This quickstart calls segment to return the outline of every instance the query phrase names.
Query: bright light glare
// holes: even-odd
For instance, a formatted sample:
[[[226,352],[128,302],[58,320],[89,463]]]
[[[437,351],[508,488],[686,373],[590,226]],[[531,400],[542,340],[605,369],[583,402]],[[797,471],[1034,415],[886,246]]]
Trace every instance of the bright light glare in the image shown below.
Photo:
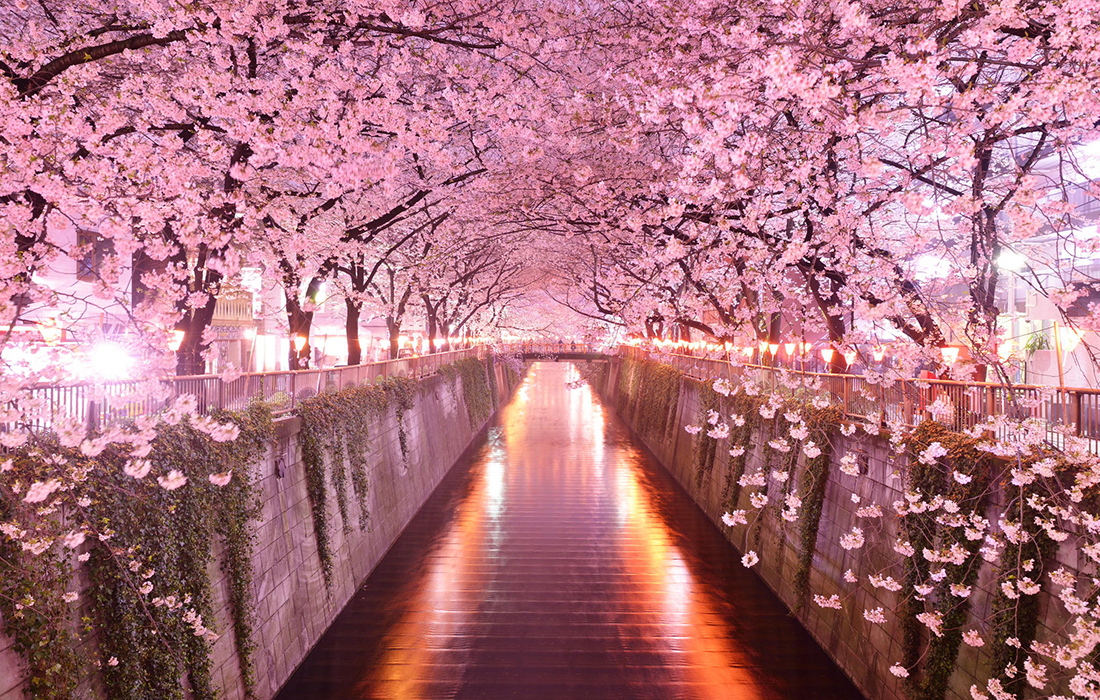
[[[940,255],[926,254],[918,257],[914,262],[914,267],[916,275],[922,279],[929,279],[944,278],[950,276],[952,272],[952,266],[951,261]]]
[[[1081,329],[1069,328],[1062,326],[1057,326],[1058,337],[1061,347],[1063,353],[1071,353],[1080,344],[1084,337],[1085,331]]]
[[[1003,250],[996,260],[997,266],[1004,270],[1017,271],[1022,269],[1026,266],[1028,259],[1025,255],[1011,250]]]
[[[123,347],[114,343],[98,343],[90,348],[87,354],[87,370],[91,379],[112,381],[130,378],[133,369],[134,360]]]

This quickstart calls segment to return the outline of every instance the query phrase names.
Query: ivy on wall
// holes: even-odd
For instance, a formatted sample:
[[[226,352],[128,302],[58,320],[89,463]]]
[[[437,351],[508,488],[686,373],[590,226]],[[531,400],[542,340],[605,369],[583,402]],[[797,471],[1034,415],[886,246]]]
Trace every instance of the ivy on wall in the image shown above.
[[[746,394],[740,392],[731,398],[731,414],[740,416],[744,419],[741,425],[734,423],[731,427],[730,444],[739,446],[743,448],[739,454],[730,454],[722,497],[727,511],[736,509],[741,493],[740,480],[744,473],[751,450],[750,440],[752,436],[759,402]]]
[[[334,563],[328,507],[330,486],[334,490],[343,528],[350,530],[350,517],[347,505],[346,463],[350,463],[352,485],[358,504],[360,529],[366,529],[369,522],[367,464],[370,425],[392,408],[397,422],[399,446],[404,467],[408,469],[409,447],[405,415],[411,409],[419,383],[413,379],[401,377],[387,377],[372,385],[349,387],[311,397],[300,402],[296,412],[301,420],[299,440],[319,557],[326,586],[331,586]],[[461,377],[464,403],[472,426],[481,425],[493,412],[493,393],[487,374],[493,369],[477,358],[466,358],[440,368],[439,373],[452,384]]]
[[[1046,574],[1072,598],[1073,577],[1089,577],[1089,570],[1068,562],[1059,545],[1077,507],[1066,510],[1043,505],[1042,486],[1025,490],[1015,484],[1017,475],[1025,484],[1034,473],[1050,481],[1050,490],[1067,489],[1067,484],[1086,484],[1069,497],[1082,513],[1100,513],[1100,489],[1093,486],[1089,463],[1076,453],[1038,448],[1016,462],[999,457],[988,433],[961,434],[931,419],[910,430],[895,425],[891,443],[910,455],[903,468],[906,498],[895,503],[900,531],[892,549],[903,553],[901,582],[881,585],[871,576],[870,584],[898,592],[897,621],[902,640],[901,659],[888,670],[903,679],[907,694],[914,700],[943,700],[967,674],[957,675],[962,639],[981,649],[977,697],[988,672],[990,696],[1031,698],[1053,670],[1040,659],[1059,642],[1049,640],[1050,631],[1035,645],[1046,606],[1059,604],[1041,593],[1038,583]],[[796,521],[799,534],[798,564],[793,579],[796,609],[805,602],[831,466],[834,435],[847,420],[844,414],[797,386],[773,387],[761,398],[746,385],[698,382],[697,425],[685,426],[695,438],[688,459],[701,483],[713,467],[712,443],[732,446],[722,496],[730,526],[745,525],[746,545],[760,535],[762,522],[785,501],[794,512],[783,511],[783,519]],[[641,436],[660,437],[657,426],[678,430],[664,415],[661,397],[665,392],[655,362],[619,360],[618,381],[614,405]],[[971,596],[987,558],[996,562],[989,612],[981,604],[984,595]],[[1011,534],[991,540],[982,535],[994,519],[1011,523]],[[745,521],[748,505],[739,508],[743,487],[758,487],[753,500],[756,520]],[[842,609],[836,597],[813,596],[821,607]],[[841,461],[841,469],[850,475],[857,466],[854,453]],[[868,608],[863,618],[876,625],[883,611]],[[782,494],[764,499],[773,481],[780,482]],[[745,474],[751,454],[760,464],[750,476]],[[845,550],[862,546],[862,530],[859,543],[840,541]],[[867,426],[867,433],[889,437],[889,433]],[[786,532],[776,516],[781,546]],[[1094,651],[1085,659],[1095,665],[1100,654]],[[1094,592],[1086,601],[1092,607],[1100,598]],[[865,517],[882,517],[869,506]],[[856,425],[845,425],[843,434],[851,435]],[[750,551],[747,566],[760,560]],[[782,471],[799,479],[776,477]],[[787,498],[798,484],[797,498]],[[795,437],[794,423],[803,423]],[[950,565],[929,565],[930,559]],[[684,385],[695,380],[677,377]],[[819,450],[805,448],[811,441]]]
[[[684,376],[680,371],[666,365],[647,360],[640,361],[624,358],[619,363],[616,405],[621,415],[633,415],[635,419],[632,424],[639,435],[657,439],[662,439],[674,434],[681,382]],[[607,363],[588,363],[578,366],[581,375],[591,384],[595,382],[600,386],[605,386],[608,369]]]
[[[635,363],[634,371],[640,375],[637,384],[638,397],[637,402],[640,407],[645,407],[640,412],[637,419],[638,433],[660,439],[667,437],[674,428],[679,397],[682,373],[672,367],[649,361]]]
[[[408,464],[408,447],[404,416],[411,407],[417,384],[416,380],[402,377],[387,377],[372,385],[349,387],[316,395],[300,402],[295,410],[301,422],[299,441],[322,573],[327,587],[331,584],[334,565],[328,509],[330,479],[344,530],[350,530],[350,519],[347,502],[346,463],[351,462],[352,484],[359,511],[359,527],[365,530],[369,521],[367,463],[370,424],[392,407],[398,423],[399,442],[403,463]]]
[[[5,632],[12,641],[15,649],[26,661],[29,673],[27,696],[47,700],[61,700],[71,698],[76,689],[80,668],[74,648],[76,640],[69,626],[70,610],[63,597],[72,575],[71,557],[51,554],[28,558],[14,540],[4,537],[0,541],[0,616],[3,620]],[[9,522],[13,513],[8,498],[0,501],[0,521]],[[35,458],[32,452],[27,458]]]
[[[966,551],[963,564],[944,568],[947,575],[937,582],[930,575],[930,564],[924,556],[906,557],[902,593],[903,664],[913,669],[921,660],[920,673],[911,673],[906,682],[910,695],[916,700],[942,700],[955,667],[965,625],[970,614],[971,598],[951,596],[951,585],[970,587],[976,582],[981,562],[979,551],[982,540],[967,540],[960,529],[944,527],[929,509],[918,513],[910,512],[901,517],[902,527],[910,544],[916,552],[951,548],[954,544]],[[962,512],[983,512],[987,498],[994,459],[989,452],[978,449],[979,439],[953,432],[939,422],[928,420],[917,426],[907,438],[906,446],[913,457],[908,461],[907,476],[909,491],[940,494],[958,504]],[[927,604],[943,614],[942,634],[928,638],[922,657],[923,626],[915,616],[925,612]],[[917,456],[937,441],[947,452],[943,459],[926,464]],[[928,596],[918,595],[916,585],[933,585],[934,589]],[[952,470],[969,477],[968,483],[962,484],[951,476]]]
[[[702,484],[706,477],[711,473],[716,460],[718,440],[709,435],[709,430],[706,427],[696,436],[693,455],[694,468],[697,484]],[[719,414],[720,406],[720,395],[712,388],[711,383],[701,383],[699,389],[698,414],[698,421],[700,425],[707,426],[711,424],[710,415]]]
[[[1018,698],[1022,698],[1027,687],[1025,674],[1020,671],[1028,649],[1036,639],[1040,620],[1040,597],[1033,595],[1017,595],[1014,600],[1008,596],[1003,587],[997,587],[992,603],[993,641],[990,666],[993,677],[1001,681],[1004,691]],[[1018,513],[1016,519],[1024,536],[1022,542],[1007,541],[1000,557],[1000,579],[1011,584],[1017,584],[1016,572],[1027,569],[1022,564],[1030,560],[1033,580],[1040,580],[1042,572],[1049,570],[1045,565],[1057,555],[1058,545],[1034,517],[1023,516],[1026,505],[1021,486],[1008,482],[1004,486],[1006,507]],[[1062,455],[1053,453],[1033,455],[1031,462],[1047,457],[1055,459],[1057,479],[1072,481],[1075,469],[1066,463]],[[1093,490],[1084,497],[1082,504],[1084,510],[1094,513],[1100,512],[1100,494]],[[1090,662],[1095,665],[1098,656],[1095,651]],[[1014,638],[1019,644],[1007,644],[1009,638]],[[1090,602],[1094,604],[1099,601],[1094,594]]]
[[[993,677],[1001,681],[1004,691],[1018,698],[1022,698],[1026,687],[1025,674],[1018,672],[1026,655],[1024,650],[1030,649],[1036,638],[1040,620],[1040,596],[1019,596],[1014,600],[1009,598],[1001,587],[997,587],[992,603],[993,638],[990,667]],[[1001,579],[1014,584],[1019,564],[1026,560],[1033,560],[1036,571],[1044,570],[1043,562],[1053,557],[1058,545],[1047,535],[1045,530],[1032,521],[1022,521],[1022,530],[1028,534],[1028,541],[1021,543],[1008,542],[1001,554],[1003,572]],[[1008,502],[1021,503],[1019,487],[1010,486],[1007,490]],[[1015,638],[1020,646],[1007,644],[1008,638]],[[1005,671],[1010,668],[1017,670],[1011,675]]]
[[[466,358],[442,367],[440,373],[453,385],[460,376],[462,383],[464,401],[471,427],[479,425],[492,414],[495,393],[486,375],[494,374],[492,366],[474,358]]]
[[[499,407],[499,390],[496,372],[496,364],[493,356],[491,354],[487,359],[486,370],[488,378],[489,396],[491,404],[491,412],[495,412]]]
[[[809,430],[809,439],[821,448],[820,454],[813,458],[806,458],[801,480],[801,490],[802,508],[799,520],[799,560],[792,582],[796,600],[795,609],[800,609],[806,599],[809,589],[809,580],[826,493],[832,459],[832,439],[844,416],[842,409],[835,407],[817,408],[810,404],[802,404],[800,409]],[[795,473],[792,465],[791,474]]]
[[[81,678],[95,671],[87,650],[93,643],[104,689],[109,698],[154,698],[172,700],[184,698],[183,674],[192,698],[214,698],[211,680],[212,596],[207,567],[213,560],[215,539],[224,543],[221,565],[228,578],[235,639],[246,689],[250,698],[254,688],[252,626],[252,539],[248,522],[257,512],[250,466],[262,456],[273,432],[270,409],[257,403],[243,412],[218,414],[214,419],[234,423],[241,433],[236,441],[218,442],[187,419],[154,425],[147,472],[166,474],[174,470],[187,478],[187,488],[166,488],[153,479],[125,473],[132,456],[116,444],[94,455],[62,446],[54,436],[45,434],[11,456],[7,485],[0,489],[0,509],[7,520],[15,515],[21,484],[39,480],[59,463],[54,459],[47,464],[44,455],[60,455],[80,493],[74,500],[79,513],[37,512],[40,517],[56,516],[62,532],[79,519],[100,535],[76,543],[46,542],[36,556],[29,556],[9,535],[0,546],[0,608],[5,630],[28,662],[27,694],[31,698],[72,699]],[[88,560],[86,600],[78,626],[71,615],[78,595],[72,589],[76,553]],[[216,486],[208,475],[229,472],[229,482]]]

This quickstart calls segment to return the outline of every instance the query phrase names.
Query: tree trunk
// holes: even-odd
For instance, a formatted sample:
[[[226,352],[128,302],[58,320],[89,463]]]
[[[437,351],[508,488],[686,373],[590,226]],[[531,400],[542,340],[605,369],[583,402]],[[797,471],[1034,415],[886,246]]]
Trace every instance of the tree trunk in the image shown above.
[[[400,348],[399,343],[401,328],[400,321],[392,317],[386,317],[386,323],[389,334],[389,359],[393,360],[398,358]]]
[[[184,336],[177,351],[177,363],[176,372],[178,376],[184,376],[201,374],[205,373],[205,361],[203,355],[209,345],[202,340],[206,330],[212,321],[216,305],[216,297],[212,292],[205,306],[188,310],[183,318],[177,324],[176,329],[184,331]]]
[[[348,351],[348,357],[347,364],[350,366],[361,364],[362,360],[362,349],[359,334],[359,321],[362,304],[349,298],[345,298],[346,310],[346,335]]]
[[[443,336],[443,340],[441,350],[443,352],[449,352],[451,349],[451,334],[450,325],[447,323],[440,323],[440,329]]]
[[[311,349],[309,338],[314,311],[305,311],[303,303],[298,301],[298,291],[296,283],[284,287],[286,303],[290,341],[289,356],[289,370],[309,369],[310,365]],[[308,301],[313,303],[321,285],[322,279],[318,276],[314,276],[308,284],[305,296]],[[305,339],[300,350],[295,347],[295,339],[300,336]]]
[[[437,315],[425,298],[425,307],[428,327],[429,349],[429,353],[437,352],[438,322]]]
[[[291,371],[309,368],[310,349],[309,337],[312,314],[305,312],[297,301],[288,297],[287,304],[288,323],[290,344],[288,356],[288,366]],[[305,339],[300,350],[296,347],[296,340],[299,336]]]

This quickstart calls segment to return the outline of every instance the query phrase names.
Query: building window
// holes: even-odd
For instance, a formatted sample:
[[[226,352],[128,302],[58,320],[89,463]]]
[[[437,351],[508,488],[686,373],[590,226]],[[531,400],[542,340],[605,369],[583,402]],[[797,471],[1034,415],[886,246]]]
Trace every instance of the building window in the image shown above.
[[[77,234],[77,248],[79,256],[77,260],[77,279],[81,281],[93,281],[98,278],[102,267],[103,259],[111,252],[111,242],[101,236],[97,232],[80,230]]]

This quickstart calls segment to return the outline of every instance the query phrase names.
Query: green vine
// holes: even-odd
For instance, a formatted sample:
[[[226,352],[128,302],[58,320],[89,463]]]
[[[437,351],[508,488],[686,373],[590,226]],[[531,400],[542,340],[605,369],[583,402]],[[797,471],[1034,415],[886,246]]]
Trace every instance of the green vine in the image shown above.
[[[946,576],[937,583],[929,596],[917,596],[916,586],[931,580],[929,562],[922,556],[907,557],[902,593],[904,601],[901,619],[903,634],[903,665],[912,670],[921,658],[922,626],[915,616],[924,612],[928,600],[943,614],[942,634],[929,637],[919,675],[911,671],[906,688],[915,700],[942,700],[955,667],[962,639],[963,628],[970,614],[971,598],[951,596],[951,585],[973,586],[979,574],[981,540],[967,540],[959,528],[945,528],[929,509],[919,513],[909,513],[901,518],[904,531],[916,553],[927,549],[946,549],[956,544],[967,552],[963,564],[945,566]],[[937,421],[924,421],[907,437],[906,444],[911,456],[908,465],[908,489],[923,494],[940,494],[958,504],[962,512],[981,512],[985,507],[994,459],[988,452],[978,449],[979,439],[956,433]],[[930,464],[923,463],[918,456],[935,441],[947,450],[947,454]],[[970,477],[968,484],[962,484],[950,476],[953,470]]]
[[[486,371],[488,378],[489,392],[489,396],[491,404],[491,412],[495,412],[499,407],[499,390],[496,373],[496,365],[493,356],[491,355],[487,358]]]
[[[630,424],[632,404],[635,397],[635,393],[633,384],[636,361],[624,357],[619,363],[617,381],[617,400],[616,404],[617,412]]]
[[[74,647],[75,639],[66,622],[70,615],[69,607],[62,598],[72,574],[71,558],[64,556],[27,557],[15,541],[5,537],[0,539],[0,609],[6,634],[12,641],[15,649],[26,661],[29,672],[27,697],[45,700],[68,700],[76,690],[79,666]],[[0,500],[0,514],[4,522],[9,522],[13,514],[7,500]]]
[[[393,406],[398,426],[399,445],[402,458],[403,469],[407,470],[409,466],[409,451],[407,430],[404,419],[406,414],[413,406],[413,398],[418,385],[416,380],[404,377],[386,377],[378,384],[385,393],[388,403]]]
[[[635,362],[635,372],[639,375],[637,383],[638,405],[645,409],[640,411],[637,420],[637,433],[661,439],[667,436],[674,421],[679,399],[681,381],[684,375],[673,367],[650,361]]]
[[[807,440],[813,441],[822,452],[814,458],[806,458],[802,478],[802,509],[799,521],[799,558],[793,581],[796,602],[795,611],[802,607],[809,590],[809,580],[826,492],[832,458],[831,431],[839,426],[844,416],[841,409],[834,407],[818,409],[809,404],[801,407],[809,433]]]
[[[753,397],[743,392],[738,392],[731,400],[731,410],[733,414],[741,417],[743,422],[739,426],[735,423],[731,424],[730,445],[742,449],[741,453],[729,457],[725,483],[723,490],[723,500],[727,511],[737,509],[741,494],[740,481],[744,474],[752,448],[750,442],[755,430],[759,427],[761,418],[758,411],[763,402],[757,397]]]
[[[710,382],[699,382],[698,424],[703,427],[696,437],[694,448],[694,465],[697,484],[701,484],[713,469],[716,458],[718,440],[708,435],[711,425],[708,418],[711,411],[721,413],[721,404],[720,395],[713,389]]]
[[[991,651],[991,676],[1001,681],[1004,691],[1018,698],[1022,697],[1026,686],[1025,676],[1020,670],[1028,649],[1036,638],[1040,620],[1040,598],[1034,595],[1021,595],[1015,599],[1009,598],[1002,587],[996,587],[991,607],[991,615],[994,639]],[[1029,577],[1038,581],[1048,562],[1056,556],[1058,545],[1036,521],[1020,512],[1016,518],[1025,537],[1023,542],[1007,541],[1000,557],[1000,580],[1015,586],[1017,579],[1016,572],[1024,561],[1030,560],[1033,571]],[[1025,505],[1021,486],[1008,482],[1004,485],[1007,508],[1024,510]],[[1056,478],[1072,479],[1072,469],[1059,454],[1036,454],[1028,461],[1037,461],[1045,457],[1053,457],[1058,464]],[[1093,491],[1086,496],[1083,508],[1090,512],[1098,512],[1097,494]],[[1007,644],[1008,638],[1015,638],[1020,646]],[[1015,669],[1015,673],[1009,674],[1008,668]]]
[[[57,522],[63,533],[79,521],[101,536],[76,544],[87,561],[87,609],[75,632],[96,639],[103,682],[108,698],[184,698],[181,676],[186,674],[191,698],[213,699],[209,642],[213,617],[211,584],[207,571],[214,558],[213,542],[220,537],[225,549],[220,563],[229,580],[234,635],[246,691],[251,698],[254,687],[253,665],[252,538],[249,522],[258,512],[250,468],[263,454],[272,434],[271,412],[264,404],[255,404],[245,411],[211,416],[220,423],[234,423],[240,432],[236,441],[216,441],[190,419],[143,426],[150,434],[149,473],[163,476],[174,470],[187,478],[187,488],[163,488],[153,476],[133,477],[122,468],[132,461],[129,447],[117,442],[91,457],[46,433],[12,456],[9,486],[0,489],[0,508],[6,520],[16,517],[17,484],[43,480],[60,464],[72,474],[75,510]],[[75,552],[57,542],[34,557],[27,557],[11,537],[0,544],[0,608],[6,632],[27,660],[30,674],[25,690],[30,698],[71,699],[84,668],[76,655],[70,608],[79,594],[71,588]],[[214,473],[227,474],[228,483],[212,484]],[[38,514],[48,518],[54,508]]]
[[[248,408],[244,424],[248,427],[237,437],[239,447],[247,451],[247,456],[237,461],[241,473],[223,488],[220,511],[215,529],[223,537],[224,547],[221,566],[229,581],[229,601],[234,627],[234,636],[246,699],[255,700],[255,671],[253,659],[256,649],[253,633],[253,622],[255,618],[255,602],[252,595],[254,576],[252,561],[256,537],[250,522],[260,517],[262,509],[252,474],[245,471],[262,456],[274,433],[271,411],[261,403],[254,403]]]
[[[402,377],[387,377],[372,385],[351,387],[314,396],[300,402],[295,411],[301,421],[299,441],[322,573],[327,586],[331,584],[334,563],[327,506],[329,498],[326,474],[328,469],[344,531],[350,531],[350,518],[347,497],[346,463],[350,462],[352,486],[359,510],[359,528],[365,530],[369,524],[367,461],[370,423],[392,406],[396,416],[402,460],[406,468],[408,464],[408,447],[404,415],[411,408],[417,381]]]
[[[441,369],[441,373],[453,384],[457,378],[461,377],[463,390],[463,397],[471,427],[481,425],[493,412],[493,398],[495,394],[495,377],[492,386],[487,378],[487,373],[492,374],[492,366],[486,367],[485,363],[475,358],[468,358],[454,362],[451,366]]]

